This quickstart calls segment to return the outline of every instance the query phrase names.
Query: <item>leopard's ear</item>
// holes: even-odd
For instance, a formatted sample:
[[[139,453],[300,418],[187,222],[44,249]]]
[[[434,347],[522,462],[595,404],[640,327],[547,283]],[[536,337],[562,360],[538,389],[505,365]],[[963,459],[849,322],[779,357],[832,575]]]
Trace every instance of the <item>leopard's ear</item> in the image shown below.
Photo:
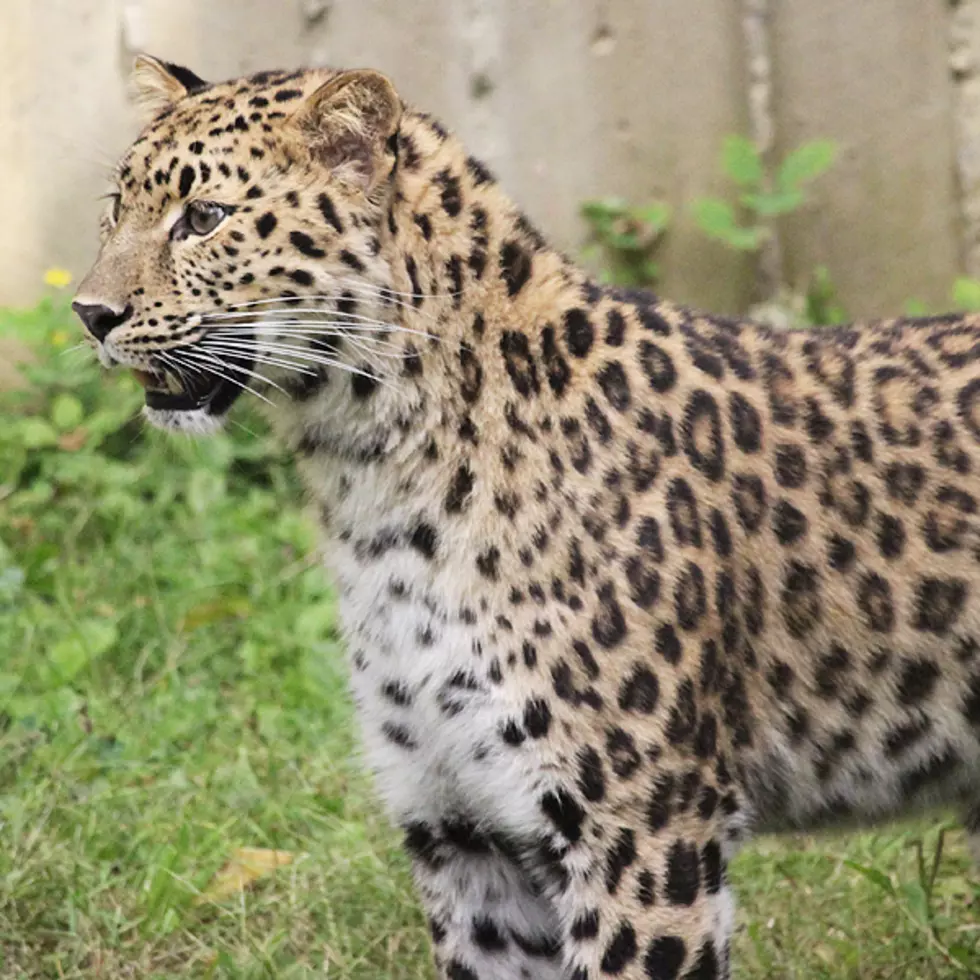
[[[148,122],[186,96],[207,88],[209,84],[188,69],[142,54],[136,57],[131,79],[136,102],[143,120]]]
[[[386,156],[391,154],[389,142],[397,131],[404,107],[390,81],[382,74],[373,70],[360,69],[342,72],[322,85],[306,98],[291,120],[309,154],[339,177],[367,191],[371,190],[386,172],[385,164]]]

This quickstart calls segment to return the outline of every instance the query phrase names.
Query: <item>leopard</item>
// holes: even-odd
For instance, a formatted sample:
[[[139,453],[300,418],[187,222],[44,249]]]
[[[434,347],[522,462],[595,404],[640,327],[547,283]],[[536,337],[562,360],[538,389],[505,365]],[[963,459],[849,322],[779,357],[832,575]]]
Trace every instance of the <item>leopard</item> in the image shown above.
[[[795,330],[698,311],[646,291],[604,284],[550,244],[483,163],[438,119],[403,100],[387,76],[373,69],[274,70],[213,84],[172,63],[141,55],[132,74],[143,127],[116,167],[101,224],[101,249],[72,304],[104,366],[129,368],[145,388],[145,420],[163,430],[206,436],[220,430],[242,393],[252,393],[301,476],[337,602],[365,766],[408,857],[441,980],[718,980],[730,977],[735,910],[728,868],[733,855],[752,835],[869,826],[915,812],[954,808],[976,845],[980,819],[980,317],[964,313]]]

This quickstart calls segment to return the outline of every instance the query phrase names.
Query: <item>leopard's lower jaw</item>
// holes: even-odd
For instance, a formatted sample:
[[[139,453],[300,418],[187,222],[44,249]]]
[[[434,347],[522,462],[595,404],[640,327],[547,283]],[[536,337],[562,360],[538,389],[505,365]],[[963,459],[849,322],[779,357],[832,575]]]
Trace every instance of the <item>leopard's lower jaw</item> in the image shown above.
[[[155,428],[165,431],[200,436],[211,436],[221,431],[224,427],[224,416],[212,414],[205,409],[175,410],[152,408],[146,404],[142,413],[147,422]]]

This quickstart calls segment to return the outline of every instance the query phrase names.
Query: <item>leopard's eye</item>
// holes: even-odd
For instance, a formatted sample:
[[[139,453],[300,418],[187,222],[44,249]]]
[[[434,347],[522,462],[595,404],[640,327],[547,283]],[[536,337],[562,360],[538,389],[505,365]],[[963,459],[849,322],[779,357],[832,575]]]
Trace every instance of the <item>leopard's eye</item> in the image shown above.
[[[187,204],[182,215],[172,229],[171,237],[178,240],[186,238],[192,235],[201,236],[209,234],[217,228],[231,210],[226,206],[214,202],[202,201],[194,201]]]

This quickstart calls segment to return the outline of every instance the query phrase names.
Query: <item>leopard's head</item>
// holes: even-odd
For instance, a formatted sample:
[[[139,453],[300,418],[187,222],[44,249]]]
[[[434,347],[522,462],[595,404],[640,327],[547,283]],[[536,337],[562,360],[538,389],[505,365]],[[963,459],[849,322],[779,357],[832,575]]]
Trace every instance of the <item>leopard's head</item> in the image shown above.
[[[381,247],[403,105],[387,78],[370,70],[269,72],[220,84],[208,84],[188,70],[147,57],[138,58],[133,81],[147,125],[117,165],[101,223],[101,248],[94,266],[81,283],[73,305],[104,365],[130,366],[146,389],[146,417],[158,427],[190,432],[213,432],[241,392],[250,389],[266,399],[300,391],[333,363],[356,372],[357,359],[342,339],[379,321],[376,309],[391,276]]]

